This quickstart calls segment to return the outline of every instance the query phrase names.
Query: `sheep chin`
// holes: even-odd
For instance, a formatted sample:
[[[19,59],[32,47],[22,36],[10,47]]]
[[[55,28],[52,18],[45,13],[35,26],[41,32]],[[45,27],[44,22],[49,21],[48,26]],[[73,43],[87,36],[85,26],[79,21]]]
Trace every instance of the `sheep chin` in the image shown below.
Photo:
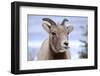
[[[58,51],[60,52],[58,53],[62,53],[67,51],[63,49]]]

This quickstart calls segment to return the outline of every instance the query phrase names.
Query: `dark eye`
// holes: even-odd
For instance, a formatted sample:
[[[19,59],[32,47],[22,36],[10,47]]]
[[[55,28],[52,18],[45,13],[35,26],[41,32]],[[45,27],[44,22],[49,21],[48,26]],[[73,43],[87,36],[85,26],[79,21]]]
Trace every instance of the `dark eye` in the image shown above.
[[[56,33],[55,32],[51,32],[52,35],[56,35]]]

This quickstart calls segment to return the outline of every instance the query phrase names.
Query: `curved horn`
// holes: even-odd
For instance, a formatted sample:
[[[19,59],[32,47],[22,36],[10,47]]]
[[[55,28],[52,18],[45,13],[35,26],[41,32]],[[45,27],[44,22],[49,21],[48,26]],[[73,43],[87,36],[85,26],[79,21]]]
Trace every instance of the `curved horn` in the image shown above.
[[[43,18],[42,20],[49,22],[51,25],[56,25],[56,23],[52,20],[48,18]]]
[[[61,24],[62,25],[64,25],[67,20],[68,23],[69,20],[68,19],[64,19]]]

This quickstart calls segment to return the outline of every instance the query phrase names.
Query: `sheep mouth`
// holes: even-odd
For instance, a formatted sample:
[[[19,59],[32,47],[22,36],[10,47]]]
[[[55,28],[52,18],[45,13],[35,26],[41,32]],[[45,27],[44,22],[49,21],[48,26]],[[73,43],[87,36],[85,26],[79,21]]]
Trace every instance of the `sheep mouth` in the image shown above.
[[[68,51],[66,50],[69,49],[68,45],[67,47],[60,48],[59,51],[61,53]]]
[[[65,48],[64,46],[64,49],[68,49],[69,47],[70,46],[66,46]]]
[[[60,48],[57,50],[65,50],[71,48],[68,46]]]

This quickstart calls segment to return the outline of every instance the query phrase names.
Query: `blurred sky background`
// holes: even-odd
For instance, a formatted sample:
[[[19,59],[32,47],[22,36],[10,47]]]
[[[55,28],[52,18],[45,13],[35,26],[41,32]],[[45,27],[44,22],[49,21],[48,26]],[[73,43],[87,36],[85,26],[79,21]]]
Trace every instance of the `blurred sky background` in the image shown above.
[[[49,34],[43,29],[42,24],[42,18],[49,18],[53,20],[57,23],[61,23],[64,18],[67,18],[69,20],[69,24],[73,26],[74,28],[74,29],[69,35],[69,45],[72,58],[73,59],[79,59],[79,53],[82,49],[83,48],[79,46],[83,45],[82,41],[81,43],[80,40],[83,40],[87,37],[83,37],[82,34],[83,31],[85,31],[81,29],[80,26],[86,26],[88,23],[88,19],[87,17],[71,16],[50,16],[34,15],[28,15],[27,17],[28,25],[27,23],[28,30],[28,34],[27,32],[28,38],[28,44],[27,48],[28,46],[27,55],[27,60],[30,61],[35,60],[36,57],[38,52],[39,52],[39,50],[41,46],[41,45],[45,39],[47,39]]]

